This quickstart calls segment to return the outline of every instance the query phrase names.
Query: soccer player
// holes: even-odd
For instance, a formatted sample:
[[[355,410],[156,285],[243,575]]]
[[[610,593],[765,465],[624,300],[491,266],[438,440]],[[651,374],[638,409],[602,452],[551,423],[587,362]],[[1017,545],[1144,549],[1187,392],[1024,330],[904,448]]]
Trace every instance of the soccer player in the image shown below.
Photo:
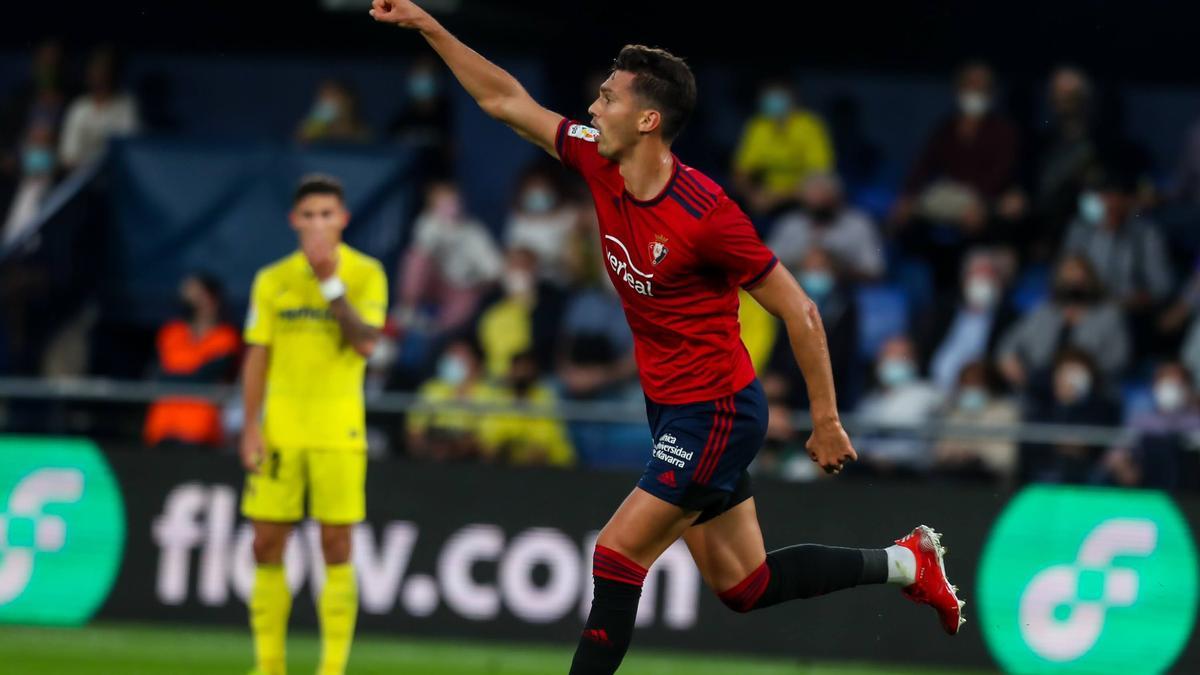
[[[247,475],[241,512],[253,522],[256,569],[249,607],[256,657],[256,675],[282,675],[286,670],[285,641],[291,598],[283,567],[284,546],[293,526],[305,516],[305,493],[309,515],[319,522],[326,577],[318,603],[321,637],[320,675],[341,675],[345,669],[357,615],[357,588],[351,561],[351,527],[365,516],[366,441],[363,390],[365,362],[378,340],[386,315],[387,284],[381,263],[340,242],[349,218],[339,181],[324,175],[304,177],[296,190],[289,222],[299,237],[300,250],[260,270],[255,278],[245,332],[247,348],[243,370],[243,400],[245,427],[239,453]]]
[[[635,339],[636,355],[654,442],[644,475],[600,533],[593,558],[594,600],[570,670],[571,674],[615,673],[629,645],[646,568],[682,536],[707,583],[734,611],[744,612],[863,584],[895,583],[913,600],[934,606],[947,633],[959,631],[962,604],[945,576],[939,535],[923,525],[885,549],[849,549],[806,544],[766,553],[746,470],[764,439],[768,407],[739,334],[737,290],[744,287],[761,306],[782,319],[809,391],[814,428],[807,447],[813,460],[834,474],[857,456],[839,421],[827,344],[817,307],[758,237],[743,211],[709,178],[678,161],[669,148],[683,128],[696,102],[695,80],[686,63],[665,51],[639,46],[623,47],[589,111],[589,126],[541,108],[512,76],[473,51],[410,0],[374,0],[371,14],[376,20],[419,31],[483,110],[582,175],[591,190],[597,212],[605,267],[618,292]]]

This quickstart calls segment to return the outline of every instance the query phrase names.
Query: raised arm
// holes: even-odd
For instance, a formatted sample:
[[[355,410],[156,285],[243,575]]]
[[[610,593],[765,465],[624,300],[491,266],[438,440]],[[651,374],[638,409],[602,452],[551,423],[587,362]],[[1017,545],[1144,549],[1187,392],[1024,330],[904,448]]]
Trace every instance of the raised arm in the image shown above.
[[[419,32],[444,61],[461,84],[487,114],[509,126],[522,137],[534,143],[555,157],[555,139],[562,116],[546,109],[536,102],[513,76],[476,52],[455,37],[427,12],[409,0],[374,0],[370,14],[376,21],[388,23]]]
[[[783,265],[776,265],[760,284],[748,291],[761,306],[784,322],[793,353],[807,384],[813,422],[813,434],[806,445],[811,457],[827,471],[835,473],[842,469],[843,463],[858,458],[841,424],[837,408],[833,376],[824,327],[817,307]]]

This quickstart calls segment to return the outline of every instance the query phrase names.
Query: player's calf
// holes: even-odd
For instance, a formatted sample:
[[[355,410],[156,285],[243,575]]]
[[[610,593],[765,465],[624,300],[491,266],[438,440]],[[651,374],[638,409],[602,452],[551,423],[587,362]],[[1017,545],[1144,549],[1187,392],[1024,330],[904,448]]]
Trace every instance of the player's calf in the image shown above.
[[[620,665],[631,641],[639,600],[647,570],[618,552],[597,544],[593,559],[594,596],[591,610],[575,654],[570,671],[570,675],[612,675]]]
[[[765,561],[739,584],[718,593],[719,599],[736,612],[748,612],[795,599],[811,598],[854,586],[889,583],[889,556],[902,556],[906,553],[892,552],[886,549],[859,549],[803,544],[774,551],[768,554]]]

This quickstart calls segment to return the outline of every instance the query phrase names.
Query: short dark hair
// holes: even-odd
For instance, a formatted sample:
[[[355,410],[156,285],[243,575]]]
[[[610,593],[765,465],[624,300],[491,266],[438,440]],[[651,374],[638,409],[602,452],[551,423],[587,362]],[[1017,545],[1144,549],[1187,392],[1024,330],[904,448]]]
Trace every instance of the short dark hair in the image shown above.
[[[344,202],[344,192],[341,182],[335,177],[325,174],[309,174],[302,177],[298,184],[294,194],[293,204],[297,204],[306,197],[315,194],[333,195]]]
[[[638,45],[627,45],[621,49],[613,64],[614,71],[625,71],[634,74],[633,89],[635,93],[658,108],[662,116],[662,130],[664,138],[668,141],[674,140],[684,128],[695,107],[697,94],[694,75],[684,60],[662,49]]]

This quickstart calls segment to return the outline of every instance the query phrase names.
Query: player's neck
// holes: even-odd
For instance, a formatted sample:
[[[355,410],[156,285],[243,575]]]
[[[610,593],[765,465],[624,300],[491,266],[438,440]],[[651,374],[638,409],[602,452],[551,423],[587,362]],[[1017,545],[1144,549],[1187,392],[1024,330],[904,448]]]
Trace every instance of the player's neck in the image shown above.
[[[662,193],[670,179],[674,169],[674,160],[669,147],[660,141],[646,140],[634,146],[626,157],[622,158],[619,163],[619,171],[623,178],[625,189],[637,200],[650,200]]]

